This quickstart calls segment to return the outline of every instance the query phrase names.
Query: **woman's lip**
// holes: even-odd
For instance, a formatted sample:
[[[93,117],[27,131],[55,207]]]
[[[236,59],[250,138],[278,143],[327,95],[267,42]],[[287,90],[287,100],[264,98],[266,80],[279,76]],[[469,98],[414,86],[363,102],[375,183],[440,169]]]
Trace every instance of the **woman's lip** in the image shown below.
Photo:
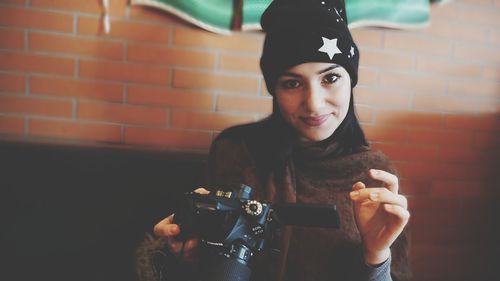
[[[327,121],[331,114],[325,114],[323,115],[317,116],[301,117],[301,120],[307,125],[312,127],[316,127],[320,126],[325,122]]]

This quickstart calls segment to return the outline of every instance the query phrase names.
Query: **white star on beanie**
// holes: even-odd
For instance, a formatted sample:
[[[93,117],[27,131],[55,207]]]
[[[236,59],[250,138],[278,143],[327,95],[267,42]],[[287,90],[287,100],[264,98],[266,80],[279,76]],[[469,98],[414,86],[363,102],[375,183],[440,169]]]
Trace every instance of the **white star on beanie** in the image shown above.
[[[335,54],[340,54],[342,53],[337,46],[337,38],[331,39],[327,39],[329,38],[322,37],[323,43],[323,45],[318,51],[326,53],[329,56],[330,60],[334,57]]]

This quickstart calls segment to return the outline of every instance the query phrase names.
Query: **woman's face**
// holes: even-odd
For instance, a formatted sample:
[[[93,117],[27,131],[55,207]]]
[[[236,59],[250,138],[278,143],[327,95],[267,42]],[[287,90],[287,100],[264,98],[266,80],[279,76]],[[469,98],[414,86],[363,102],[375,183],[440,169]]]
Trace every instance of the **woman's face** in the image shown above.
[[[332,135],[344,119],[348,111],[350,99],[351,83],[350,77],[347,71],[341,66],[335,64],[314,62],[301,64],[290,68],[281,75],[277,82],[275,94],[283,118],[299,132],[302,141],[320,141],[325,139]]]

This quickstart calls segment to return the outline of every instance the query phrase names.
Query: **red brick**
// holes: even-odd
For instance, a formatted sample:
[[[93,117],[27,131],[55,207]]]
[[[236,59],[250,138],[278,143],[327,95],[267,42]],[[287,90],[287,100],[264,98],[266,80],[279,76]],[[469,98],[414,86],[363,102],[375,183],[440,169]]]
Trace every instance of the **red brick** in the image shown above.
[[[442,127],[443,122],[443,118],[439,115],[427,113],[415,112],[410,112],[391,110],[377,110],[376,115],[376,124],[379,125],[397,126],[408,127],[419,127],[438,128]]]
[[[484,161],[489,159],[491,156],[491,152],[480,151],[476,149],[472,150],[467,148],[455,148],[441,147],[439,151],[439,161],[458,163],[466,163],[470,164],[481,165]]]
[[[431,188],[431,196],[435,198],[452,200],[467,199],[469,200],[474,199],[476,200],[484,198],[487,194],[485,189],[483,189],[484,183],[477,181],[472,182],[468,181],[458,181],[440,180],[438,181],[434,181]]]
[[[500,103],[498,99],[499,98],[483,98],[478,101],[478,113],[483,114],[495,114],[499,112],[500,112]]]
[[[69,15],[63,15],[58,13],[43,11],[39,11],[23,8],[0,7],[0,25],[25,28],[48,30],[64,32],[73,32],[73,17]]]
[[[445,80],[439,77],[427,75],[427,74],[422,75],[421,73],[415,74],[406,73],[390,72],[380,72],[380,85],[387,88],[392,88],[415,91],[416,93],[433,94],[437,94],[444,93],[445,89]]]
[[[444,96],[429,95],[416,95],[413,100],[413,108],[418,110],[422,110],[444,112],[467,113],[474,113],[478,112],[478,100],[471,97]]]
[[[483,132],[479,133],[475,133],[472,137],[473,137],[474,146],[475,145],[482,148],[492,148],[497,147],[500,142],[500,135],[494,132]]]
[[[500,82],[500,67],[492,66],[485,66],[483,72],[482,77],[492,81]]]
[[[29,135],[39,137],[58,138],[67,139],[88,141],[111,142],[117,143],[120,142],[121,136],[121,130],[119,126],[103,124],[96,124],[79,122],[69,121],[39,120],[33,119],[29,121]]]
[[[459,200],[443,198],[435,198],[430,196],[430,194],[426,196],[422,196],[414,198],[412,203],[416,212],[421,213],[429,212],[432,213],[438,210],[454,210],[462,212],[471,209],[478,211],[480,211],[480,207],[485,203],[481,200],[474,199],[468,200]],[[433,180],[429,186],[432,187],[432,182],[439,182],[439,180]],[[447,181],[450,182],[455,180],[449,180],[447,179],[443,181]],[[473,182],[468,180],[464,182]],[[480,223],[476,221],[476,223]]]
[[[174,44],[178,45],[210,48],[219,49],[223,49],[239,51],[250,52],[257,54],[260,52],[262,45],[264,36],[260,34],[250,34],[246,33],[234,34],[230,36],[211,33],[200,29],[186,28],[182,28],[176,27],[174,35]]]
[[[396,161],[402,160],[407,161],[432,161],[436,160],[437,156],[437,150],[435,146],[422,146],[399,144],[394,143],[390,144],[375,143],[371,145],[376,149],[383,151],[391,160]]]
[[[226,128],[234,125],[251,122],[254,119],[249,116],[235,115],[218,113],[208,112],[199,112],[177,111],[172,111],[172,127],[176,128],[195,129],[199,129],[214,130],[221,131]]]
[[[100,40],[89,39],[71,36],[50,34],[44,33],[30,32],[29,37],[29,47],[31,50],[48,52],[74,54],[108,59],[121,60],[124,56],[124,48],[122,43]]]
[[[15,5],[24,6],[25,4],[25,0],[2,0],[3,5],[4,4]]]
[[[431,19],[433,17],[446,19],[451,22],[468,23],[473,23],[480,28],[482,24],[483,27],[498,26],[500,23],[500,19],[498,19],[497,11],[494,9],[479,9],[476,7],[468,8],[464,8],[459,5],[444,5],[431,10]]]
[[[180,48],[175,48],[158,46],[141,44],[128,44],[128,50],[127,59],[131,61],[145,62],[152,63],[170,65],[175,65],[208,68],[214,68],[215,64],[215,54],[213,53],[201,51],[188,50]]]
[[[272,98],[266,97],[257,97],[239,96],[219,95],[217,101],[217,111],[248,112],[256,112],[270,114],[272,111]]]
[[[407,162],[398,164],[398,170],[405,179],[414,179],[418,180],[427,179],[437,179],[460,180],[478,180],[484,178],[488,172],[481,167],[471,166],[462,164],[446,163],[424,162]]]
[[[421,227],[425,227],[436,228],[452,226],[459,227],[476,227],[480,224],[477,219],[484,216],[484,210],[480,208],[474,209],[471,207],[466,206],[465,208],[448,208],[418,209],[412,213],[412,221],[413,225]]]
[[[375,28],[365,27],[367,28],[360,28],[352,29],[351,32],[354,39],[357,45],[361,47],[381,47],[383,42],[383,30]]]
[[[53,116],[62,117],[72,117],[72,103],[69,101],[65,101],[50,99],[45,99],[32,97],[20,96],[0,96],[0,112],[19,113],[37,115]]]
[[[399,90],[389,89],[384,89],[369,87],[358,87],[354,89],[354,98],[357,103],[365,104],[370,105],[375,105],[381,107],[408,108],[410,106],[412,97],[411,93]]]
[[[101,61],[81,60],[79,73],[81,77],[109,80],[144,83],[159,84],[167,85],[169,79],[169,68],[150,65],[117,62]]]
[[[24,118],[5,116],[1,116],[0,114],[0,134],[13,134],[22,135],[24,132]]]
[[[136,125],[159,126],[166,126],[167,114],[166,109],[137,106],[119,104],[109,103],[85,102],[78,102],[78,118],[81,119],[94,120]]]
[[[486,37],[486,29],[482,29],[470,24],[466,22],[455,22],[451,21],[447,18],[431,17],[431,23],[430,27],[422,29],[416,29],[415,32],[420,32],[427,36],[433,36],[439,38],[444,38],[452,40],[456,39],[460,40],[475,41],[484,41]]]
[[[127,93],[128,103],[133,104],[138,104],[158,106],[171,106],[175,108],[212,109],[214,101],[214,96],[210,94],[193,92],[168,89],[167,88],[153,87],[133,85],[129,85]]]
[[[76,12],[91,13],[100,15],[103,11],[101,1],[71,1],[49,0],[31,0],[30,2],[32,7],[43,8],[54,10],[59,10]],[[111,16],[125,16],[126,9],[128,0],[109,0],[109,11]]]
[[[440,56],[445,56],[449,54],[451,50],[451,42],[442,39],[430,38],[420,35],[399,31],[386,31],[385,34],[384,47],[388,50],[392,49],[394,50],[403,51],[412,54],[424,54]]]
[[[482,131],[480,130],[491,131],[498,131],[500,127],[499,119],[495,116],[465,116],[453,115],[449,115],[445,117],[445,126],[449,128],[458,129],[466,129],[475,130]]]
[[[364,66],[368,66],[380,68],[401,69],[412,69],[414,66],[414,57],[404,54],[399,54],[392,52],[388,52],[381,50],[363,50],[360,60],[360,64]]]
[[[72,75],[74,70],[74,61],[70,59],[41,55],[30,54],[26,53],[8,52],[0,51],[0,70],[10,70],[32,72],[49,73],[65,75]]]
[[[412,228],[412,238],[417,239],[416,243],[428,242],[439,243],[462,243],[467,244],[477,239],[479,235],[483,235],[487,233],[480,233],[477,228],[457,226],[440,226],[438,227],[418,227]],[[457,235],[458,232],[461,235]]]
[[[25,92],[25,80],[23,76],[11,74],[0,73],[0,92],[21,93]]]
[[[117,38],[138,41],[144,42],[167,43],[170,32],[170,28],[166,26],[144,23],[140,23],[121,20],[110,20],[110,33],[104,36],[111,38]],[[101,20],[97,17],[90,17],[78,16],[78,33],[82,34],[97,35],[103,36],[102,33],[103,33]]]
[[[7,28],[0,28],[0,48],[17,49],[23,49],[24,47],[24,31],[5,29]]]
[[[359,121],[361,122],[368,123],[372,123],[374,119],[375,115],[374,110],[371,108],[366,106],[360,105],[356,105],[356,116],[357,116]]]
[[[481,80],[477,80],[469,79],[465,80],[461,79],[457,79],[448,81],[448,91],[451,95],[464,96],[468,96],[476,98],[479,96],[493,97],[497,98],[500,93],[500,83]]]
[[[463,79],[463,77],[468,77],[467,82],[472,78],[481,76],[482,68],[479,64],[477,64],[458,62],[456,60],[451,60],[448,58],[435,58],[419,57],[417,60],[417,71],[424,73],[433,73],[440,74],[448,76],[457,76]]]
[[[183,70],[176,70],[174,73],[174,79],[173,86],[181,88],[208,89],[230,91],[241,93],[248,93],[257,94],[259,89],[259,81],[257,78],[253,78],[246,76],[238,76],[199,72]]]
[[[121,84],[100,82],[99,81],[67,79],[53,77],[37,76],[32,76],[30,79],[30,93],[36,95],[62,96],[65,97],[75,97],[83,99],[95,99],[109,101],[122,101],[123,97],[123,87]]]
[[[426,129],[412,129],[410,133],[410,140],[412,143],[423,144],[435,144],[447,146],[450,145],[468,146],[472,145],[473,138],[474,136],[468,132],[464,131],[447,130],[443,129],[442,130]]]
[[[358,85],[363,86],[373,86],[378,83],[379,72],[378,71],[373,69],[374,68],[364,68],[362,65],[359,69],[358,80]]]
[[[153,146],[159,146],[167,148],[199,149],[203,149],[207,150],[211,142],[211,134],[206,132],[200,132],[183,130],[161,129],[151,129],[145,128],[125,127],[125,143],[127,144]]]
[[[384,143],[388,142],[393,143],[393,142],[400,143],[408,143],[410,131],[406,128],[394,127],[381,126],[373,125],[364,125],[363,128],[367,138],[369,141],[380,142],[384,142]]]
[[[500,31],[496,30],[490,30],[488,38],[491,43],[495,44],[500,45]]]
[[[431,186],[431,182],[430,180],[426,181],[418,180],[410,180],[400,179],[399,182],[399,189],[400,187],[399,193],[406,195],[410,198],[416,197],[427,196],[430,192]],[[409,205],[409,209],[412,210],[413,208],[413,201],[411,200]]]
[[[234,54],[221,54],[220,56],[218,69],[234,71],[240,71],[261,74],[259,63],[259,57],[257,56],[238,55]]]
[[[459,45],[455,46],[454,53],[454,57],[465,60],[474,60],[480,62],[488,61],[495,62],[500,62],[500,55],[498,52],[498,47],[480,46],[469,44],[465,45]]]

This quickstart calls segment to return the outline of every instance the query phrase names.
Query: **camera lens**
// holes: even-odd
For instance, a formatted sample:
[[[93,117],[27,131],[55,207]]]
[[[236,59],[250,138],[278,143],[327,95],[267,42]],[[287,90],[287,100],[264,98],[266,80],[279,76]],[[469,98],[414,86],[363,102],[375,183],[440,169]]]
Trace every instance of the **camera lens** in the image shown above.
[[[257,217],[261,215],[263,208],[262,204],[259,202],[255,200],[249,200],[245,202],[242,207],[246,214],[252,216]]]

